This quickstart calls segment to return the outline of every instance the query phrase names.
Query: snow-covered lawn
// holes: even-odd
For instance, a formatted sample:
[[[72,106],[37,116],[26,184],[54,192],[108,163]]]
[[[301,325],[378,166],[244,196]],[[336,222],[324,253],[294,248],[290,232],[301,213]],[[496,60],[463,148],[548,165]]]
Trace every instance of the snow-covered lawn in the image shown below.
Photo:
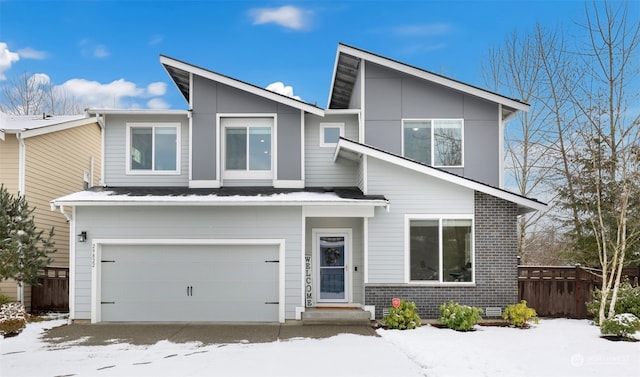
[[[299,339],[256,344],[224,344],[204,346],[198,343],[177,344],[164,340],[151,346],[137,346],[121,343],[104,346],[51,345],[39,339],[45,329],[66,324],[65,319],[29,324],[20,336],[0,340],[0,376],[405,376],[599,376],[640,376],[640,342],[614,342],[599,338],[599,329],[585,320],[543,319],[539,324],[528,330],[496,327],[477,327],[477,331],[464,333],[427,326],[408,331],[378,330],[379,337],[344,334],[325,339]]]

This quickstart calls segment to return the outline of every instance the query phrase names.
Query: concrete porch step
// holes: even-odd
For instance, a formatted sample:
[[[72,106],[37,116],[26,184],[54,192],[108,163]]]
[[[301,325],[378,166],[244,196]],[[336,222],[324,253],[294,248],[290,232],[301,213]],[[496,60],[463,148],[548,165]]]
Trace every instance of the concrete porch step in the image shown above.
[[[370,324],[370,312],[366,311],[358,307],[320,307],[318,308],[307,308],[305,312],[302,313],[302,321],[303,325],[366,325]]]

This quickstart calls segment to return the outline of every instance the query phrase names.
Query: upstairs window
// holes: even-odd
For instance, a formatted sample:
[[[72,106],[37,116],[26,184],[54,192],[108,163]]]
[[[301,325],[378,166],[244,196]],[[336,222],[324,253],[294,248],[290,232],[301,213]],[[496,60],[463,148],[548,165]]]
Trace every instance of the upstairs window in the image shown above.
[[[225,118],[221,119],[223,137],[224,157],[223,163],[225,178],[232,179],[271,179],[273,175],[272,171],[273,159],[273,119],[269,118]]]
[[[340,137],[344,135],[344,123],[320,123],[320,147],[335,147],[337,144]]]
[[[128,154],[127,173],[133,174],[146,173],[179,173],[179,131],[180,125],[177,123],[131,123],[127,125],[127,136]]]
[[[403,155],[408,158],[433,166],[442,167],[457,167],[462,166],[463,156],[462,142],[463,140],[463,120],[459,119],[435,119],[431,120],[403,120]]]

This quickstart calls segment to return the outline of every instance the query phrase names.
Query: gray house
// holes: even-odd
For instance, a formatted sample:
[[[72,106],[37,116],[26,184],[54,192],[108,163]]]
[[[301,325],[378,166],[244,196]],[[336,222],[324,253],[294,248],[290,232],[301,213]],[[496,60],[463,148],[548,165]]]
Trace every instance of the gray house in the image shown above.
[[[188,111],[129,110],[90,110],[104,124],[103,186],[54,199],[51,206],[67,215],[71,223],[70,314],[74,321],[206,321],[279,322],[302,319],[321,308],[348,307],[370,312],[370,318],[380,318],[394,296],[417,302],[422,317],[437,317],[439,304],[451,300],[482,307],[501,308],[518,301],[516,247],[518,215],[547,208],[544,203],[503,190],[503,133],[505,122],[518,111],[528,111],[527,104],[340,43],[337,53],[327,110],[163,55],[159,60],[188,103]]]

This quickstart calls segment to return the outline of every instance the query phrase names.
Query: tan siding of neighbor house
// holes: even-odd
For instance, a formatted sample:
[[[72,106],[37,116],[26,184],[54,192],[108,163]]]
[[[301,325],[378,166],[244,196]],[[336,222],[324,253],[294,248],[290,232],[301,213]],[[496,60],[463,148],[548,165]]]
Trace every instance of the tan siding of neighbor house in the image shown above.
[[[69,267],[69,226],[64,215],[57,211],[50,211],[50,201],[58,197],[84,189],[84,172],[91,172],[91,159],[93,159],[93,176],[92,185],[97,185],[101,174],[101,152],[100,129],[96,123],[89,125],[68,129],[25,139],[26,151],[25,189],[29,206],[35,207],[34,216],[38,227],[44,230],[46,235],[53,225],[55,234],[54,238],[57,251],[52,257],[55,261],[50,266],[57,267]]]
[[[9,192],[15,195],[18,193],[19,181],[19,144],[17,138],[12,134],[5,134],[5,140],[0,140],[0,181]],[[12,280],[5,280],[0,282],[0,294],[8,296],[12,300],[17,300],[17,292],[16,283]]]

